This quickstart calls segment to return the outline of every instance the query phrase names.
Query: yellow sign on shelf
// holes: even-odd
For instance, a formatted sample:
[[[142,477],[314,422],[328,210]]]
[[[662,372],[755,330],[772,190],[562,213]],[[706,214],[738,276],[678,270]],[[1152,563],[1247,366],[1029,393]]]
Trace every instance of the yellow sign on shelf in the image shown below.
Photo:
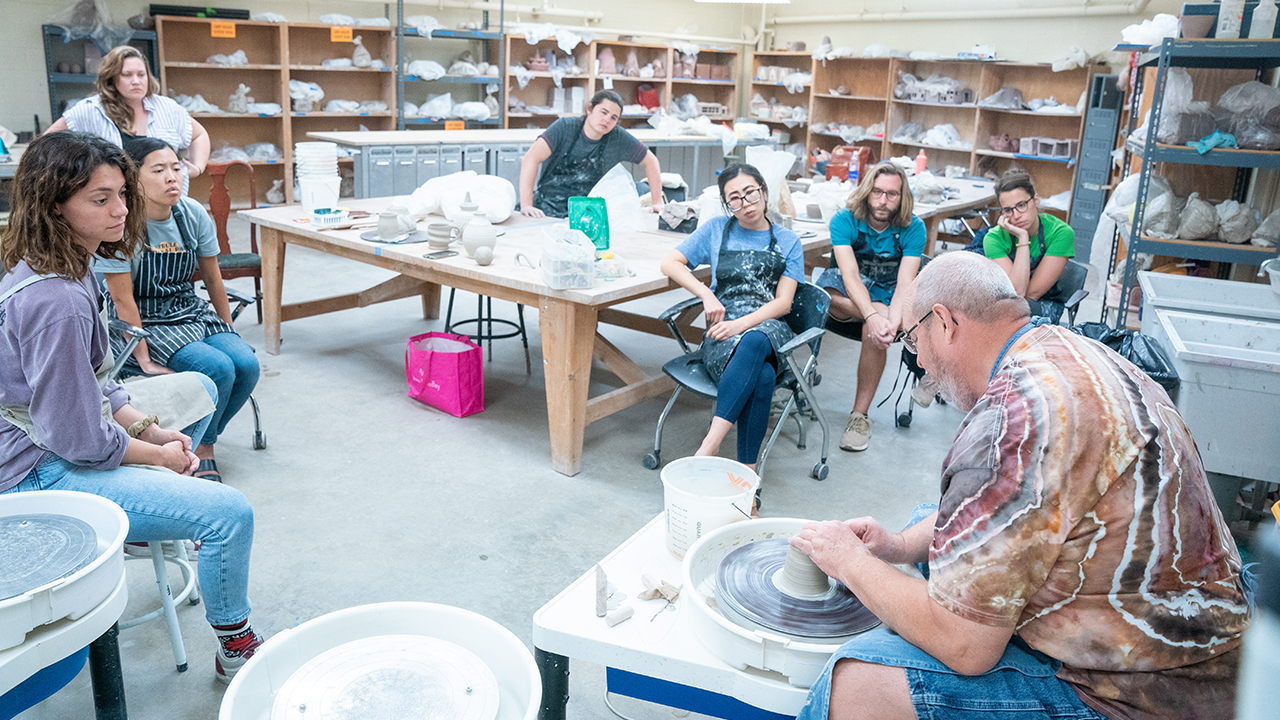
[[[210,28],[211,37],[216,38],[221,38],[234,39],[236,36],[236,26],[234,22],[224,21],[211,21]]]
[[[445,130],[449,131],[454,130],[465,130],[465,121],[459,120],[449,120],[445,122]]]
[[[331,29],[331,42],[346,42],[348,43],[353,41],[353,28],[348,26],[333,26]]]

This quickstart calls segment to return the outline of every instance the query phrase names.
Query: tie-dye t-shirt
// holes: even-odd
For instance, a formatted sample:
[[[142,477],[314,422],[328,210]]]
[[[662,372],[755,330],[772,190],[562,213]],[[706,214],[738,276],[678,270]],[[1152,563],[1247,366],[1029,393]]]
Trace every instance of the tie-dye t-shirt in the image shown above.
[[[1241,579],[1241,559],[1206,481],[1199,454],[1187,428],[1167,394],[1136,367],[1102,345],[1053,325],[1029,330],[1008,350],[985,394],[966,417],[944,464],[940,509],[930,553],[929,595],[949,610],[974,622],[1011,627],[1033,647],[1063,662],[1059,677],[1072,684],[1086,703],[1112,718],[1231,718],[1241,637],[1250,620]]]

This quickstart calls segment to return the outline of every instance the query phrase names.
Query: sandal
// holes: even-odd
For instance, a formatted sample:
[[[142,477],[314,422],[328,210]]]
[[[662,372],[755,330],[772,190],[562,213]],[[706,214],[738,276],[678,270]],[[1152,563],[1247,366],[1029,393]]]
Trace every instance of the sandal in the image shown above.
[[[201,459],[196,470],[193,474],[194,477],[220,483],[224,482],[217,470],[216,461],[213,459]]]

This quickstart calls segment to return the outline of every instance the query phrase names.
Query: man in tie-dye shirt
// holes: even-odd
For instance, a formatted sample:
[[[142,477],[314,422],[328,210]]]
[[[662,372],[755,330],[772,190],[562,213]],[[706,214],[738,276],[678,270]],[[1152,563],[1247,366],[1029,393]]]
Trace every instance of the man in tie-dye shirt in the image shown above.
[[[920,363],[941,382],[943,395],[967,413],[944,464],[939,510],[925,520],[893,535],[869,518],[809,525],[792,543],[845,584],[891,628],[865,634],[841,647],[813,688],[800,718],[883,717],[976,718],[1013,713],[1021,717],[1084,718],[1232,718],[1240,639],[1249,621],[1238,552],[1206,482],[1203,467],[1190,433],[1167,394],[1140,370],[1109,349],[1057,326],[1032,326],[1023,302],[996,265],[973,254],[955,253],[941,257],[923,270],[905,302],[918,320],[903,340],[918,351]],[[928,579],[910,578],[889,564],[926,561]]]

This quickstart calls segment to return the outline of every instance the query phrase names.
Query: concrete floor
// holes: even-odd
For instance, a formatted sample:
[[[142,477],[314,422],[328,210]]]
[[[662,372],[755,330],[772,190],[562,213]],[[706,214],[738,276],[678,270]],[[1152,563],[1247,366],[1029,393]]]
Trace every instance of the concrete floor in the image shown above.
[[[397,599],[445,603],[478,612],[504,625],[531,647],[534,612],[664,508],[659,473],[641,467],[665,398],[648,401],[587,427],[581,474],[569,478],[551,471],[537,312],[526,308],[534,372],[527,376],[519,340],[499,341],[486,368],[486,411],[461,420],[407,398],[402,357],[407,337],[443,327],[443,320],[423,321],[417,300],[404,300],[285,323],[282,355],[266,355],[252,309],[239,318],[236,329],[258,351],[264,374],[257,389],[269,446],[261,452],[251,448],[252,420],[247,408],[235,418],[216,448],[225,482],[245,492],[255,508],[256,534],[250,581],[254,627],[267,636],[337,609]],[[858,344],[835,336],[824,342],[817,398],[833,430],[830,479],[819,483],[808,476],[818,457],[820,432],[813,423],[808,450],[796,450],[794,427],[783,432],[764,478],[764,515],[834,520],[868,514],[898,528],[916,503],[937,499],[940,465],[962,415],[953,407],[917,408],[911,429],[893,429],[892,401],[870,413],[875,425],[871,448],[855,455],[835,447],[852,402]],[[214,638],[199,607],[179,608],[191,668],[177,674],[162,620],[122,632],[121,651],[129,712],[135,720],[216,717],[225,687],[213,677]],[[289,249],[283,297],[290,302],[363,289],[389,277],[389,272],[294,247]],[[578,720],[614,717],[604,703],[604,667],[571,662],[569,717]],[[709,403],[696,399],[680,403],[668,423],[664,461],[692,454],[707,426]],[[27,720],[93,717],[87,670],[58,694],[19,717]],[[606,335],[643,366],[655,369],[679,351],[674,342],[608,326]],[[146,611],[157,603],[150,563],[128,562],[130,601],[126,617]],[[633,719],[684,717],[686,712],[615,696],[613,705]],[[632,309],[656,314],[686,296],[679,291],[632,303]],[[876,401],[890,392],[898,366],[895,346]],[[599,368],[593,375],[593,393],[608,391],[613,375]],[[459,293],[460,316],[472,315],[475,296]],[[234,244],[247,246],[245,226],[233,220]],[[497,313],[514,318],[514,305],[495,301]],[[732,434],[721,454],[732,454]]]

